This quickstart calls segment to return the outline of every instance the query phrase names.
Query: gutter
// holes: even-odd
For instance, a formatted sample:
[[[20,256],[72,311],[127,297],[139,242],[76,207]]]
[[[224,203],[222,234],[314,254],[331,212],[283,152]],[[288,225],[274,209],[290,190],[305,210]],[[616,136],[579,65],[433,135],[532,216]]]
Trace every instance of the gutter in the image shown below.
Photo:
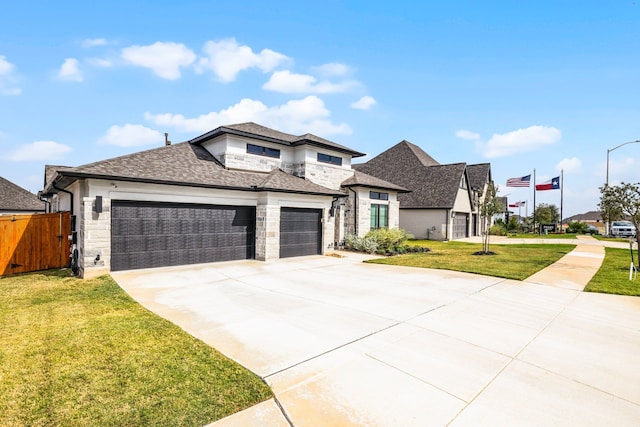
[[[73,198],[74,196],[72,192],[65,189],[64,189],[57,187],[55,181],[52,185],[53,188],[59,191],[66,193],[70,195],[70,210],[72,215],[74,215],[74,200]]]

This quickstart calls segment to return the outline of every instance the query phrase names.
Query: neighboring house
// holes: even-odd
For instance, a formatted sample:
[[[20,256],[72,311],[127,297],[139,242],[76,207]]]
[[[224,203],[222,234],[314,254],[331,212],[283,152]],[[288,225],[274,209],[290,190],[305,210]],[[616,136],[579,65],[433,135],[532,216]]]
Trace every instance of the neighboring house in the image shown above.
[[[21,214],[28,214],[45,212],[45,202],[39,199],[38,196],[1,177],[0,178],[0,215]]]
[[[479,208],[491,180],[490,164],[467,165],[466,163],[440,164],[419,147],[404,140],[363,164],[353,165],[356,170],[403,187],[411,191],[397,195],[400,205],[400,226],[416,238],[439,240],[450,240],[481,234]]]
[[[397,194],[408,191],[400,186],[356,172],[351,167],[351,160],[364,154],[311,134],[295,136],[252,123],[244,123],[220,127],[186,142],[162,147],[76,167],[49,166],[45,168],[45,187],[41,195],[49,200],[53,210],[70,210],[75,217],[72,234],[78,250],[78,267],[82,276],[87,277],[110,271],[244,259],[273,260],[284,257],[321,254],[342,241],[346,233],[366,234],[373,227],[399,227]]]
[[[589,211],[582,214],[577,214],[570,217],[564,219],[562,222],[563,229],[568,227],[569,222],[583,222],[589,225],[595,226],[598,230],[600,234],[606,234],[606,225],[602,218],[602,211]]]
[[[506,223],[508,222],[510,215],[509,216],[510,213],[508,205],[508,198],[505,196],[499,196],[495,198],[497,199],[497,201],[502,205],[503,209],[503,211],[496,214],[495,214],[492,222],[494,222],[499,219]]]

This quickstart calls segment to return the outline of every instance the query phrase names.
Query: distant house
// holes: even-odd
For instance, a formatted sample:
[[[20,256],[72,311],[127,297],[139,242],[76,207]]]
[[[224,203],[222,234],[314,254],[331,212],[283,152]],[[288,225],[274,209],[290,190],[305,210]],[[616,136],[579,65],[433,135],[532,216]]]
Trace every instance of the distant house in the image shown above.
[[[582,214],[577,214],[570,217],[566,218],[562,221],[563,227],[567,227],[569,222],[583,222],[589,225],[595,226],[601,234],[606,234],[606,225],[602,218],[602,211],[589,211]]]
[[[490,163],[467,165],[466,163],[440,164],[419,147],[404,140],[365,163],[353,165],[354,169],[409,189],[410,193],[398,193],[400,205],[400,227],[417,238],[439,240],[453,240],[481,234],[479,208],[489,184],[492,181]]]
[[[352,159],[365,154],[311,134],[292,135],[252,123],[242,123],[220,127],[185,142],[174,144],[167,142],[161,147],[75,167],[49,166],[45,168],[45,187],[42,192],[54,211],[71,211],[75,218],[72,235],[77,246],[79,271],[84,278],[110,271],[246,259],[271,260],[286,257],[322,254],[343,240],[347,232],[362,235],[375,228],[397,228],[399,224],[399,194],[409,191],[402,186],[351,169]]]
[[[39,199],[38,196],[2,177],[0,177],[0,215],[37,213],[45,211],[45,202]]]

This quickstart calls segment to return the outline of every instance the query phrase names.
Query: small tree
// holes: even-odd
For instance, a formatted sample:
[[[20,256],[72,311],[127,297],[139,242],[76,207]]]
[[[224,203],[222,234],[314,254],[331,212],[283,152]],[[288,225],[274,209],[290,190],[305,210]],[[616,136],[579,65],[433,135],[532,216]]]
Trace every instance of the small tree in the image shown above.
[[[542,203],[537,206],[535,210],[535,217],[533,218],[536,224],[540,224],[547,223],[547,224],[556,223],[559,221],[559,214],[557,206],[550,204],[546,204]]]
[[[498,189],[499,188],[490,181],[485,195],[481,202],[480,209],[481,221],[483,221],[482,236],[483,248],[481,252],[483,254],[490,254],[489,248],[490,240],[490,235],[489,231],[492,219],[496,214],[504,212],[505,208],[496,196]]]
[[[603,212],[607,212],[608,220],[612,221],[620,219],[624,217],[629,217],[635,228],[636,232],[636,237],[640,236],[639,232],[640,218],[640,182],[634,184],[622,182],[619,186],[604,186],[599,188],[601,192],[601,197],[599,207]],[[607,229],[607,234],[610,232]]]
[[[608,212],[608,219],[611,220],[621,219],[625,215],[629,217],[635,228],[636,232],[636,241],[640,236],[640,231],[639,227],[640,221],[640,183],[631,184],[622,182],[619,186],[604,186],[599,188],[601,192],[601,198],[599,206],[604,212]],[[640,246],[637,250],[637,254],[640,264]],[[607,234],[609,234],[609,230],[606,230]]]

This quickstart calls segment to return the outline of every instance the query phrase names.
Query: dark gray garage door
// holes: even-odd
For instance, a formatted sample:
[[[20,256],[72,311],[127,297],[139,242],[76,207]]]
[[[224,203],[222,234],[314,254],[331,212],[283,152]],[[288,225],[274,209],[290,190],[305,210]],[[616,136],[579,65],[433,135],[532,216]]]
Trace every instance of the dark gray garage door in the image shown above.
[[[468,237],[468,216],[465,214],[458,214],[453,218],[453,234],[452,239],[458,239]]]
[[[289,208],[281,208],[280,233],[280,258],[308,255],[316,255],[321,253],[321,210],[315,209]]]
[[[255,254],[255,207],[245,207],[138,202],[130,201],[113,201],[111,211],[111,267],[112,271],[246,259],[253,259]]]

